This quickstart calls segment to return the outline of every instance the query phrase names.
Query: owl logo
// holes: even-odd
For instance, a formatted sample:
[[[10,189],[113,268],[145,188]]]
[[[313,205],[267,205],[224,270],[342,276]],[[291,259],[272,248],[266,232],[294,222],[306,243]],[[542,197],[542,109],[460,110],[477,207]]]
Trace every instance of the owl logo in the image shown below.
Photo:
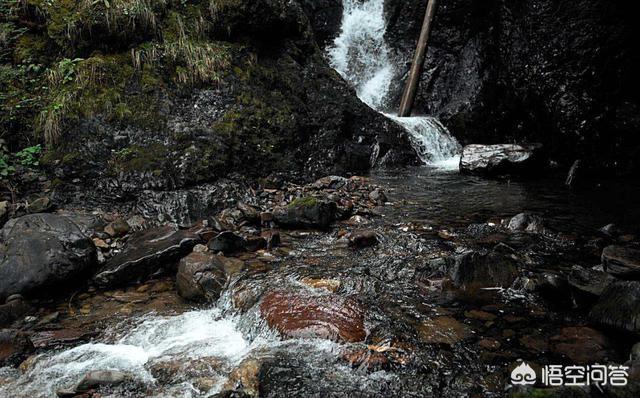
[[[516,367],[511,373],[511,383],[514,385],[531,385],[535,384],[537,376],[536,373],[527,363],[523,362],[523,363]]]

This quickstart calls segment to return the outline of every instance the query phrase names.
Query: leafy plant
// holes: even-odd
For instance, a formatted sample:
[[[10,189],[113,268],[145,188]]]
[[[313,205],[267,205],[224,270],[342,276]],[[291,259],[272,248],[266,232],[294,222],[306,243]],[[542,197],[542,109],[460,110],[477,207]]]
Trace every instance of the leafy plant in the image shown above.
[[[35,167],[39,166],[39,157],[41,153],[42,149],[40,144],[28,147],[21,150],[14,154],[15,161],[21,165],[27,167]]]
[[[3,178],[11,177],[16,171],[16,165],[30,168],[34,168],[40,166],[39,158],[42,150],[41,145],[38,145],[27,147],[13,154],[9,153],[5,147],[0,148],[0,177]]]

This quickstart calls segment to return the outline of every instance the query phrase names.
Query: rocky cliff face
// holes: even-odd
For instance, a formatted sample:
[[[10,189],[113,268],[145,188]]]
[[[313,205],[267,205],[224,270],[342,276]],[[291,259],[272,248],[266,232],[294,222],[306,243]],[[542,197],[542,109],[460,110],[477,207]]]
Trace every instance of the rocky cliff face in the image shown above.
[[[543,142],[557,161],[567,164],[578,158],[586,159],[591,168],[610,169],[625,172],[638,167],[637,159],[640,154],[639,81],[636,72],[640,66],[640,59],[633,49],[638,30],[627,3],[616,1],[585,0],[570,2],[543,0],[520,2],[493,0],[451,0],[439,4],[417,102],[418,111],[437,115],[463,143],[493,143],[515,141]],[[398,63],[409,65],[424,15],[425,2],[421,0],[387,0],[388,25],[387,40],[397,52]],[[395,92],[401,93],[400,83]]]
[[[11,110],[0,118],[4,138],[16,149],[30,142],[45,141],[51,146],[42,159],[59,184],[85,185],[111,197],[127,198],[144,189],[161,191],[178,189],[214,181],[231,173],[254,179],[285,174],[291,179],[303,179],[334,173],[360,173],[379,165],[415,163],[416,157],[402,129],[364,105],[341,77],[328,66],[316,41],[326,40],[323,29],[334,29],[340,21],[341,3],[275,0],[147,1],[88,2],[27,0],[3,2],[3,40],[7,46],[1,55],[0,86],[2,109]],[[326,27],[306,13],[327,14],[334,28]]]

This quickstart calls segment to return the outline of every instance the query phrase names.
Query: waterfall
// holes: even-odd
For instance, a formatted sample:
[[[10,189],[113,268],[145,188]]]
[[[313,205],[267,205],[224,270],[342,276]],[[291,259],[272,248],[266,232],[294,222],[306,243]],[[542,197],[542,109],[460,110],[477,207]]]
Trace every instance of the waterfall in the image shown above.
[[[391,50],[384,40],[386,25],[384,14],[384,0],[343,0],[344,7],[341,32],[328,51],[330,63],[356,90],[358,97],[370,107],[380,112],[402,126],[408,133],[412,145],[423,163],[444,168],[457,168],[460,146],[447,130],[436,118],[428,116],[420,116],[401,118],[384,112],[388,109],[388,101],[392,79],[398,77],[398,72],[394,64]]]

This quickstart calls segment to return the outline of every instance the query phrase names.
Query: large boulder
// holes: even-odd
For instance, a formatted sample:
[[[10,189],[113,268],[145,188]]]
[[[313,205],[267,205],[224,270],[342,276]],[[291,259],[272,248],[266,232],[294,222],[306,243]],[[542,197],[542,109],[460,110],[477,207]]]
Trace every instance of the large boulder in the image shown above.
[[[288,292],[278,291],[267,294],[260,305],[261,316],[265,319],[270,327],[276,330],[283,336],[287,338],[320,338],[342,342],[356,342],[363,341],[366,336],[364,321],[364,308],[354,299],[334,294],[315,296]]]
[[[176,277],[176,285],[179,295],[188,300],[203,302],[212,302],[217,300],[227,280],[224,264],[220,261],[219,257],[209,252],[194,252],[180,260]]]
[[[498,287],[510,287],[518,276],[518,261],[508,254],[503,253],[498,250],[494,250],[488,253],[474,252],[468,252],[456,257],[454,265],[451,270],[451,276],[454,283],[458,286],[463,286],[467,288]]]
[[[328,227],[336,218],[337,206],[335,202],[326,202],[313,197],[305,197],[294,200],[287,206],[276,209],[273,213],[276,223],[284,227],[297,228],[319,228],[323,229]]]
[[[130,238],[124,250],[109,260],[99,272],[95,275],[94,280],[100,287],[108,287],[126,284],[146,278],[155,272],[175,263],[183,256],[190,252],[196,244],[200,242],[200,238],[195,231],[178,229],[172,226],[163,226],[136,233]]]
[[[640,282],[634,281],[619,281],[609,285],[604,291],[596,304],[592,309],[589,315],[590,319],[594,322],[601,325],[612,327],[629,332],[640,333]]]
[[[635,248],[615,245],[612,245],[607,247],[603,250],[601,258],[604,269],[610,274],[621,279],[640,279],[640,250]]]
[[[83,233],[78,225],[66,217],[52,214],[33,214],[9,220],[0,233],[2,244],[0,251],[0,301],[12,294],[19,293],[27,296],[50,295],[78,282],[91,271],[92,267],[97,264],[97,254],[92,240]]]
[[[460,170],[462,173],[483,175],[494,175],[516,173],[526,173],[535,171],[540,164],[541,157],[540,153],[542,146],[538,144],[521,145],[511,144],[485,145],[474,145],[466,145],[463,150],[460,162]]]

